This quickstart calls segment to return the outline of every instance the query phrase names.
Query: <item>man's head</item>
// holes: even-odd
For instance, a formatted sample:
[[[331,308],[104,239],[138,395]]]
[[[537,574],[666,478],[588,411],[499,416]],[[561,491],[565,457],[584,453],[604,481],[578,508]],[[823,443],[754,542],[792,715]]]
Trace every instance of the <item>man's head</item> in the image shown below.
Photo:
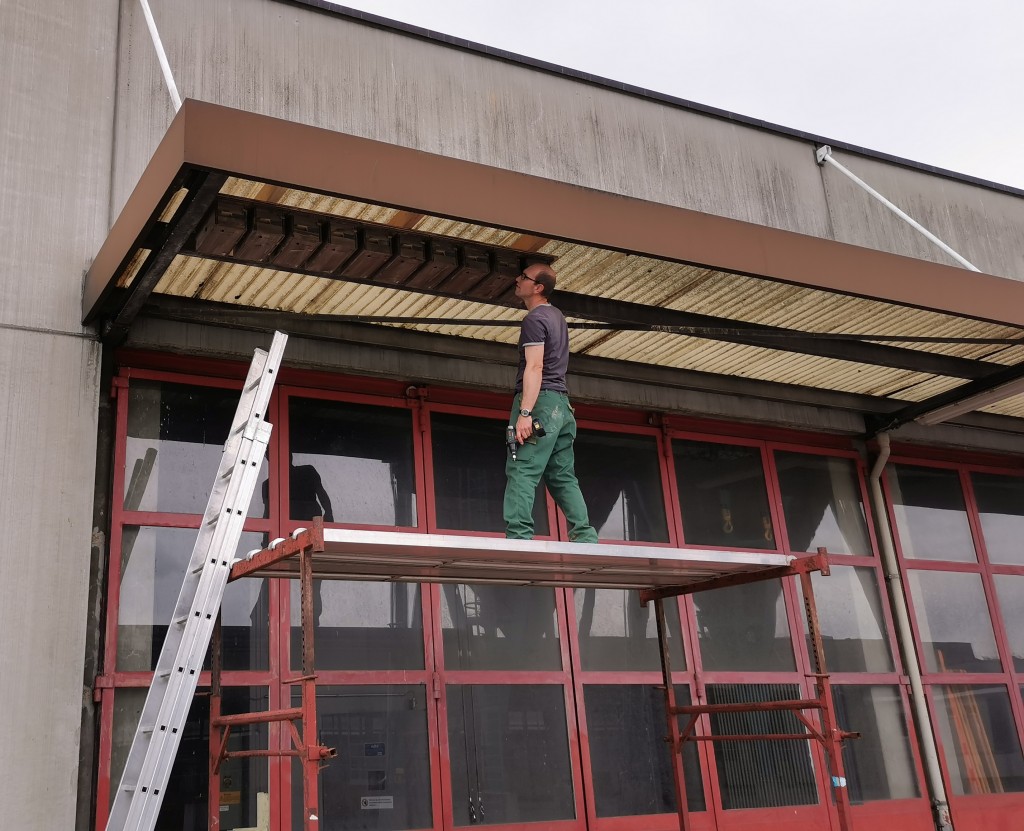
[[[516,287],[515,296],[530,306],[549,299],[555,288],[556,282],[556,274],[550,266],[542,263],[535,263],[528,266],[516,279]]]

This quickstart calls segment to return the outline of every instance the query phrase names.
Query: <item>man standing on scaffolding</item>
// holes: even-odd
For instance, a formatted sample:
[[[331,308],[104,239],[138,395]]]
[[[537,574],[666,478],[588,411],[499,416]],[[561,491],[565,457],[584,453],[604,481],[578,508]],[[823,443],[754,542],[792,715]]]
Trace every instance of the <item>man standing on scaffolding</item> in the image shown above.
[[[515,294],[527,310],[519,338],[519,364],[510,422],[519,449],[506,463],[507,483],[504,498],[506,537],[512,539],[531,539],[534,533],[533,508],[537,485],[542,477],[550,493],[566,517],[571,541],[597,543],[597,533],[590,524],[586,505],[575,474],[573,446],[577,428],[565,381],[569,352],[568,329],[563,314],[548,302],[557,282],[555,272],[546,264],[532,264],[516,278]],[[542,426],[543,436],[533,429],[536,422]]]

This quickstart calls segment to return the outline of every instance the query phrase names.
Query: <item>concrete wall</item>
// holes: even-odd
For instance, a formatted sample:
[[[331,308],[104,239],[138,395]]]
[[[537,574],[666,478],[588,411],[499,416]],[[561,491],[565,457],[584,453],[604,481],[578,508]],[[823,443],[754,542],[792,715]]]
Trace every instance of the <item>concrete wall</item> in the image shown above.
[[[4,548],[0,560],[0,697],[5,711],[0,723],[0,802],[3,827],[32,830],[74,828],[83,694],[83,657],[87,626],[99,370],[99,345],[79,324],[83,274],[108,228],[116,60],[117,0],[5,0],[0,6],[0,223],[5,235],[0,257],[0,524]]]
[[[213,4],[200,0],[156,0],[154,10],[182,95],[588,187],[949,264],[953,261],[896,218],[877,207],[840,174],[817,166],[813,143],[648,100],[386,30],[307,7],[268,0],[235,0]],[[1023,280],[1024,199],[839,151],[835,157],[860,173],[984,271]],[[123,4],[118,88],[119,122],[113,202],[122,205],[171,119],[171,107],[137,2]]]

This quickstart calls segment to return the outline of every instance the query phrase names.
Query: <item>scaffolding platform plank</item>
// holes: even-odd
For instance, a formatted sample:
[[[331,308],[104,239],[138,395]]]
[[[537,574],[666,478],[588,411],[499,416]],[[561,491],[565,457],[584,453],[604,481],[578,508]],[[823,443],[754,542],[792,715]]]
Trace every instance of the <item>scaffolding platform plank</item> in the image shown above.
[[[620,588],[643,588],[696,585],[712,580],[789,567],[796,558],[773,552],[742,552],[625,544],[589,544],[539,540],[512,540],[490,537],[341,529],[323,529],[323,550],[313,552],[313,577],[327,579],[433,582],[497,582],[516,585],[543,585]],[[243,576],[298,576],[298,561],[287,553],[292,541],[287,539],[274,548],[262,551],[236,564],[231,579]]]

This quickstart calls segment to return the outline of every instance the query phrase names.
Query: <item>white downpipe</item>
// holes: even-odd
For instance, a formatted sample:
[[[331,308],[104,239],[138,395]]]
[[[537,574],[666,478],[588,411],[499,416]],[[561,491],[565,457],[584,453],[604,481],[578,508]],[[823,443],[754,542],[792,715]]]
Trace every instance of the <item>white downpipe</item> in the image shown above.
[[[182,102],[172,74],[171,70],[148,0],[139,0],[142,8],[150,34],[154,44],[160,66],[176,113],[180,109]]]
[[[937,831],[953,831],[947,797],[938,758],[935,737],[932,730],[902,581],[897,564],[897,559],[880,479],[890,454],[890,438],[888,432],[878,434],[879,452],[869,476],[869,490],[875,519],[887,586],[895,619],[897,639],[904,659],[904,665],[910,684],[910,699],[915,719],[929,791],[931,795]]]
[[[831,148],[827,145],[822,145],[817,148],[816,155],[819,165],[830,164],[870,195],[898,216],[966,268],[972,271],[981,272],[978,268],[894,204],[872,188],[847,168],[832,157]]]

